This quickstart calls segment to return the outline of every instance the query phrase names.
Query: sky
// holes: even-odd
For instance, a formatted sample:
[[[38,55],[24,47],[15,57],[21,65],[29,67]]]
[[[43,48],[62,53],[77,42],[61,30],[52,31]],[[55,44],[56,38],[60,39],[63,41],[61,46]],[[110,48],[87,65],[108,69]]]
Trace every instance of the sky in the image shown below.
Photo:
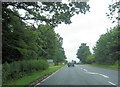
[[[98,40],[101,34],[105,34],[107,32],[107,28],[109,31],[110,27],[114,27],[116,24],[114,23],[113,25],[112,21],[110,21],[106,15],[107,12],[109,12],[108,7],[110,3],[111,5],[112,0],[89,0],[90,8],[90,12],[85,13],[87,14],[82,14],[76,15],[71,18],[72,23],[71,24],[67,24],[67,25],[63,23],[58,25],[59,26],[55,28],[55,32],[60,34],[60,35],[63,39],[63,47],[65,51],[65,55],[66,55],[68,61],[74,60],[79,61],[77,58],[76,54],[78,49],[82,42],[83,43],[87,43],[87,46],[89,46],[91,52],[93,53],[92,47],[93,48],[96,44],[96,43]]]

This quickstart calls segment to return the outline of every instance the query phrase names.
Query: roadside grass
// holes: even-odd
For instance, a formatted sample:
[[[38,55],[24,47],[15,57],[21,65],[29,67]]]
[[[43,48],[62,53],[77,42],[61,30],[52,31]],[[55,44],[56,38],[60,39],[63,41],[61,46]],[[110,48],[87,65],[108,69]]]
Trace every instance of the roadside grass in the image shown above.
[[[93,64],[84,64],[86,65],[90,65],[100,67],[113,68],[120,69],[120,65],[118,68],[118,65],[105,65]]]
[[[21,79],[8,81],[7,83],[3,84],[3,87],[5,87],[9,85],[20,85],[18,86],[22,87],[26,85],[28,85],[32,82],[40,78],[41,78],[46,75],[51,73],[64,66],[65,66],[65,64],[63,65],[52,66],[45,70],[36,72],[33,72],[27,75],[22,78]]]

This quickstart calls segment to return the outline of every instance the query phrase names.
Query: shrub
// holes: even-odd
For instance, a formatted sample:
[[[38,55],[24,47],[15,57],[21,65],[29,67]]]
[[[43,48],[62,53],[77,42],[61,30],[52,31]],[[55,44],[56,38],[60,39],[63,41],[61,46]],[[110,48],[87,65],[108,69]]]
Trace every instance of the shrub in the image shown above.
[[[9,64],[7,62],[4,64],[3,65],[3,71],[2,69],[3,73],[2,71],[3,75],[2,73],[3,79],[3,83],[10,79],[16,79],[20,78],[26,73],[34,71],[43,70],[47,69],[49,66],[47,61],[45,60],[25,60],[21,61],[16,61]]]
[[[120,65],[119,64],[118,59],[115,63],[116,66]]]

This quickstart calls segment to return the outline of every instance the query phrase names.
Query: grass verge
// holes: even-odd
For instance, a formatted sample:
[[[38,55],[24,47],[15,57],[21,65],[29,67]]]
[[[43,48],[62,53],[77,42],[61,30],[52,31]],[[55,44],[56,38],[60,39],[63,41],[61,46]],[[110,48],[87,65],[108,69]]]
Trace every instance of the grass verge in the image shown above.
[[[21,78],[22,79],[8,81],[7,83],[3,84],[3,87],[5,87],[5,85],[20,85],[20,87],[22,87],[26,85],[28,85],[32,82],[38,79],[43,77],[44,76],[51,73],[64,66],[65,65],[60,65],[56,66],[52,66],[45,70],[31,73]]]
[[[87,64],[85,65],[90,65],[100,67],[113,68],[118,69],[119,68],[120,70],[120,67],[116,66],[118,65],[105,65],[93,64]]]

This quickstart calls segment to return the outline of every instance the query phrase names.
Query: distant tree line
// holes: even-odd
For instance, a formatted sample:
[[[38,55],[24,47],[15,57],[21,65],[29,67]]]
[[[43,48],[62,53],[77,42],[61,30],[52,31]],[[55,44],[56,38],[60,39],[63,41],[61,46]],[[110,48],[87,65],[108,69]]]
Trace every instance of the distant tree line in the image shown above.
[[[107,31],[107,33],[101,35],[98,41],[97,42],[95,47],[93,48],[94,52],[92,55],[89,49],[89,46],[85,46],[87,45],[84,43],[82,43],[78,50],[76,56],[77,54],[77,56],[81,61],[83,63],[92,63],[103,64],[112,65],[117,64],[120,59],[120,39],[119,41],[120,37],[120,27],[118,26],[114,27],[114,28]]]

